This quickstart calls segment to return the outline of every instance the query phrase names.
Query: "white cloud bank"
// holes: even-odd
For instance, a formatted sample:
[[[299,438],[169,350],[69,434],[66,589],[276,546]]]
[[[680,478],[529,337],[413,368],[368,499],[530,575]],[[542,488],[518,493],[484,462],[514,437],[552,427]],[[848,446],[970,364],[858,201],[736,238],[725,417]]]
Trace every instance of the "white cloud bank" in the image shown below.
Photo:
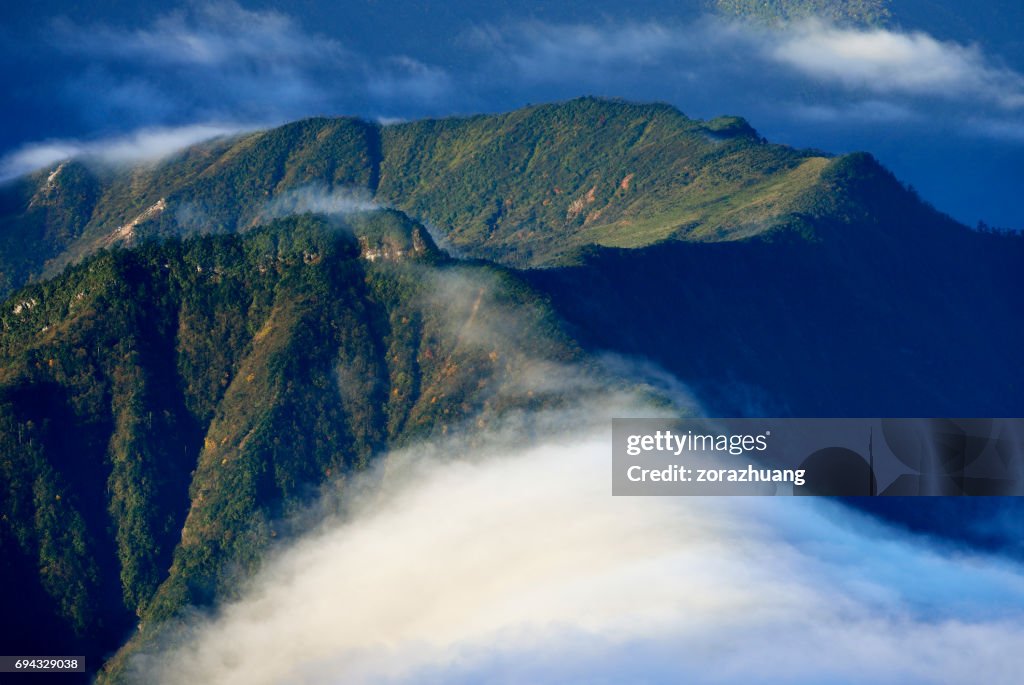
[[[826,503],[797,499],[611,498],[609,436],[591,432],[529,448],[496,445],[463,459],[395,455],[388,461],[383,488],[365,495],[348,521],[330,521],[269,563],[238,600],[188,627],[177,644],[134,661],[136,682],[190,685],[197,682],[264,684],[516,682],[865,683],[1017,683],[1024,661],[1024,578],[1019,568],[980,558],[957,558],[902,538]]]
[[[899,93],[956,98],[982,97],[1008,108],[1024,108],[1024,79],[1018,72],[991,64],[979,47],[943,41],[921,32],[906,33],[882,29],[865,30],[837,27],[814,21],[794,25],[771,36],[767,50],[773,59],[815,79],[879,93]]]

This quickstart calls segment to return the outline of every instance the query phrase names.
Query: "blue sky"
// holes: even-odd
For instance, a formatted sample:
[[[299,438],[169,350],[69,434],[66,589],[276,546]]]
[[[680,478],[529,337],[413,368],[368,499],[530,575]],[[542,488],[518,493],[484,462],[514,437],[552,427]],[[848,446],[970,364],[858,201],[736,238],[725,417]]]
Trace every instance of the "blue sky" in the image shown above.
[[[1024,228],[1024,207],[1016,199],[1024,168],[1024,51],[1013,37],[1012,21],[1023,11],[1008,0],[988,0],[966,10],[949,0],[928,3],[893,0],[894,21],[886,29],[868,30],[809,22],[771,30],[707,17],[698,2],[538,2],[416,2],[412,0],[278,3],[190,2],[179,4],[140,2],[129,6],[109,0],[80,6],[54,1],[6,5],[0,31],[6,109],[0,139],[0,173],[8,176],[80,151],[103,152],[123,161],[150,157],[213,133],[275,124],[304,116],[350,114],[386,120],[492,111],[589,94],[670,102],[693,117],[741,114],[771,140],[836,152],[864,149],[874,153],[933,204],[966,222]]]

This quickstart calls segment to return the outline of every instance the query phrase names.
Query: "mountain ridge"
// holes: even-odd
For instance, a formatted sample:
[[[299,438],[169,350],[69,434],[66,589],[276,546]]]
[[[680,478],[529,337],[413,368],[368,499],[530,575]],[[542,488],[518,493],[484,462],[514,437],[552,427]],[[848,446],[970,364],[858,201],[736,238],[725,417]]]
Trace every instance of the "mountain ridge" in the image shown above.
[[[796,224],[813,232],[813,224],[862,201],[830,181],[854,160],[863,175],[903,188],[884,168],[859,153],[837,157],[768,143],[741,117],[721,117],[707,121],[691,120],[670,105],[583,98],[562,103],[533,106],[503,114],[424,120],[385,126],[347,117],[306,119],[276,128],[195,145],[165,161],[124,170],[95,171],[80,162],[67,162],[7,185],[0,193],[0,283],[6,293],[32,277],[48,275],[104,246],[153,236],[244,231],[264,221],[269,206],[283,195],[311,186],[326,193],[347,193],[398,210],[427,225],[449,247],[463,254],[519,267],[553,265],[575,248],[590,245],[637,247],[669,239],[707,241],[746,239]],[[932,209],[935,224],[952,221]],[[920,205],[919,197],[905,197],[902,205]]]

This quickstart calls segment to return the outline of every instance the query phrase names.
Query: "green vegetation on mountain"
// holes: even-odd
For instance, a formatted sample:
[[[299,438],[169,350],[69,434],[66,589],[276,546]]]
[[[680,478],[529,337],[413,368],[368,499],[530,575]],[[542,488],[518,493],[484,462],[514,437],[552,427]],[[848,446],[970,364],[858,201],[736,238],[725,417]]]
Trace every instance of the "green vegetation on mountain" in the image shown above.
[[[584,98],[560,104],[536,106],[505,114],[424,121],[384,126],[353,119],[309,119],[271,130],[198,145],[163,163],[121,171],[66,166],[34,175],[8,191],[0,213],[0,266],[8,288],[19,286],[31,274],[50,273],[104,246],[135,243],[147,236],[244,231],[272,217],[276,204],[291,199],[290,193],[321,192],[320,202],[376,199],[436,228],[445,243],[463,254],[515,266],[542,266],[560,262],[575,248],[588,245],[637,247],[667,240],[714,241],[742,239],[791,224],[797,214],[828,222],[828,204],[843,200],[825,197],[828,173],[843,159],[767,143],[740,117],[724,117],[705,122],[689,119],[672,107]],[[63,199],[58,211],[69,217],[44,249],[28,249],[50,220],[44,210],[25,199],[44,193]]]
[[[591,244],[638,246],[674,237],[689,239],[732,239],[765,229],[814,183],[826,159],[763,142],[745,121],[731,117],[705,122],[690,120],[669,106],[628,104],[583,98],[563,105],[529,108],[505,115],[421,122],[386,128],[383,133],[384,154],[378,196],[436,225],[454,246],[470,254],[518,265],[546,265],[571,246]]]
[[[335,487],[381,452],[473,420],[481,425],[506,412],[558,400],[554,390],[531,389],[528,374],[579,359],[548,308],[515,278],[497,268],[451,262],[438,252],[423,229],[395,211],[378,211],[349,217],[341,227],[310,215],[276,221],[246,233],[143,243],[138,249],[105,251],[67,270],[61,277],[23,288],[2,306],[0,338],[0,535],[12,577],[35,577],[38,625],[58,625],[92,660],[115,648],[133,622],[155,626],[184,607],[214,601],[254,568],[282,525],[323,487]],[[24,642],[43,637],[26,629]]]
[[[69,161],[60,164],[50,172],[42,171],[11,183],[0,185],[0,287],[0,293],[5,295],[26,282],[30,277],[38,275],[44,262],[59,255],[79,237],[90,220],[101,190],[100,183],[92,171],[80,162]]]

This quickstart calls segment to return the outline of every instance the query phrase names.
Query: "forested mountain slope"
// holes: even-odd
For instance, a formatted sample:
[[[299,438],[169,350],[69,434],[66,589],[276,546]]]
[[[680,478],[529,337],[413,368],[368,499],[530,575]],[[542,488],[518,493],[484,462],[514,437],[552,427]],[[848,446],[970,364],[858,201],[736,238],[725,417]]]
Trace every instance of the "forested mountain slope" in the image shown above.
[[[424,230],[396,212],[378,211],[349,217],[339,226],[309,215],[279,221],[244,234],[147,243],[133,250],[104,251],[52,280],[20,290],[4,306],[0,336],[0,539],[6,581],[25,589],[4,595],[4,614],[27,617],[3,641],[13,649],[53,641],[87,654],[94,667],[138,624],[144,629],[190,605],[210,603],[256,566],[282,525],[324,487],[336,487],[381,452],[471,421],[480,427],[504,413],[559,401],[557,384],[533,387],[529,378],[580,362],[580,354],[541,300],[503,269],[454,262],[439,253]]]

